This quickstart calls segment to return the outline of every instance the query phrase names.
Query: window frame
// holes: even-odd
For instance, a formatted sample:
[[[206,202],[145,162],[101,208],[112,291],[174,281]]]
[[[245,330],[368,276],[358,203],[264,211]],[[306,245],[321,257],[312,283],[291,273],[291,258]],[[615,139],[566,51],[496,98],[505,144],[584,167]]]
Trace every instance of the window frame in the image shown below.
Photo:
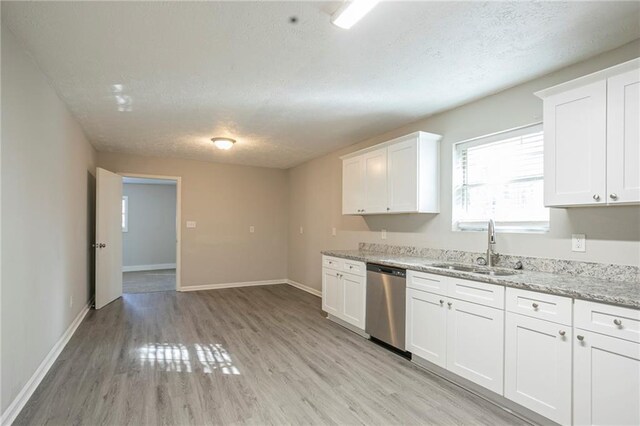
[[[461,184],[458,174],[459,168],[459,158],[458,153],[460,145],[464,145],[468,148],[479,146],[543,131],[543,124],[541,121],[530,124],[473,138],[460,141],[452,144],[452,171],[451,175],[452,181],[451,191],[452,197],[451,225],[454,232],[483,232],[487,231],[489,218],[485,221],[460,221],[456,220],[456,213],[458,209],[457,200],[458,191]],[[544,234],[549,232],[550,226],[550,209],[548,208],[549,217],[547,221],[537,221],[533,220],[523,221],[496,221],[496,230],[503,233],[527,233]],[[531,178],[524,178],[520,179],[514,179],[513,182],[519,180],[523,181],[530,180],[534,180]],[[541,177],[544,183],[544,170]]]
[[[121,214],[124,224],[121,223],[122,232],[124,233],[128,232],[128,219],[129,213],[128,196],[124,195],[122,197],[122,203],[121,207],[123,211],[122,210]]]

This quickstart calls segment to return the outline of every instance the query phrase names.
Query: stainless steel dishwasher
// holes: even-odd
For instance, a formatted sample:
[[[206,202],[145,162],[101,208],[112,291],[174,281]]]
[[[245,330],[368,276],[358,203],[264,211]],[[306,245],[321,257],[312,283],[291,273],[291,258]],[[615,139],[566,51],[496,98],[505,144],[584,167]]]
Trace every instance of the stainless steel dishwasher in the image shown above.
[[[366,313],[365,331],[372,337],[405,352],[405,334],[406,270],[374,264],[367,264]]]

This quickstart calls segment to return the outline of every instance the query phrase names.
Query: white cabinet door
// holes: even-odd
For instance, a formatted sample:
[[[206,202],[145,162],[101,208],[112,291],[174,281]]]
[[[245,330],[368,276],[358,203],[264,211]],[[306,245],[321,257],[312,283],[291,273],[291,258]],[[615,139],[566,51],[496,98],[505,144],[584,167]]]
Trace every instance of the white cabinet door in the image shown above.
[[[342,313],[341,318],[357,328],[364,330],[365,326],[366,289],[366,277],[346,273],[341,275],[342,283]]]
[[[544,100],[544,164],[545,206],[560,206],[598,204],[606,204],[606,148],[607,92],[606,81],[602,80],[591,84],[551,96]]]
[[[406,299],[406,350],[417,356],[442,367],[446,369],[446,321],[447,311],[444,297],[426,292],[408,288]]]
[[[364,154],[363,159],[364,163],[365,183],[365,194],[364,209],[366,214],[379,213],[386,213],[388,205],[387,176],[387,148],[382,148],[377,150]]]
[[[326,312],[337,317],[341,317],[342,307],[342,282],[340,277],[340,273],[334,270],[326,268],[323,268],[322,273],[322,309]]]
[[[505,333],[505,397],[536,412],[560,424],[571,424],[572,340],[572,328],[547,321],[508,312],[506,316]]]
[[[504,314],[503,310],[457,300],[449,299],[447,319],[447,369],[498,394],[503,395],[504,339]]]
[[[365,185],[364,176],[364,159],[361,155],[354,158],[343,160],[343,172],[342,214],[361,214],[364,208]]]
[[[418,139],[412,138],[404,142],[400,142],[389,146],[387,155],[388,157],[387,169],[388,177],[389,207],[391,212],[418,212]]]
[[[573,382],[574,396],[574,425],[640,425],[640,344],[579,329],[575,329],[574,348],[574,378]],[[583,341],[577,338],[583,336]]]
[[[624,203],[640,203],[640,70],[636,69],[608,79],[607,88],[608,93],[607,148],[607,202],[611,204]]]

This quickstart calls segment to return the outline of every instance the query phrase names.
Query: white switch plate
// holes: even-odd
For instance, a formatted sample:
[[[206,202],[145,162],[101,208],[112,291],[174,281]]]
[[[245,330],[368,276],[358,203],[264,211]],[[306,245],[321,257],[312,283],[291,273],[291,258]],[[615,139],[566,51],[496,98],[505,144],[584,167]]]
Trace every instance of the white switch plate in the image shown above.
[[[381,232],[381,239],[385,240],[386,238],[387,240],[387,233],[386,229],[382,229]]]
[[[186,227],[189,228],[196,228],[196,222],[194,221],[187,221],[186,223]]]
[[[585,252],[586,250],[586,238],[585,234],[572,234],[572,251],[577,252]]]
[[[337,231],[335,227],[333,227],[332,230],[332,236],[336,236],[337,235]]]
[[[255,227],[254,226],[250,226],[249,228],[249,232],[252,233],[256,232],[255,231]]]
[[[304,230],[302,226],[300,226],[299,231],[300,234],[303,234],[304,232]]]

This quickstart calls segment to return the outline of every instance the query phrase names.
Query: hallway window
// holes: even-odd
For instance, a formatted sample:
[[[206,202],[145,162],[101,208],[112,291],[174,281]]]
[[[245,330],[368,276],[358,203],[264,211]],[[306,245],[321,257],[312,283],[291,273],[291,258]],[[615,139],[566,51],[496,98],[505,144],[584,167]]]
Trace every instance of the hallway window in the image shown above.
[[[122,232],[128,232],[128,196],[123,196],[122,199],[122,223],[121,221],[122,228]]]

